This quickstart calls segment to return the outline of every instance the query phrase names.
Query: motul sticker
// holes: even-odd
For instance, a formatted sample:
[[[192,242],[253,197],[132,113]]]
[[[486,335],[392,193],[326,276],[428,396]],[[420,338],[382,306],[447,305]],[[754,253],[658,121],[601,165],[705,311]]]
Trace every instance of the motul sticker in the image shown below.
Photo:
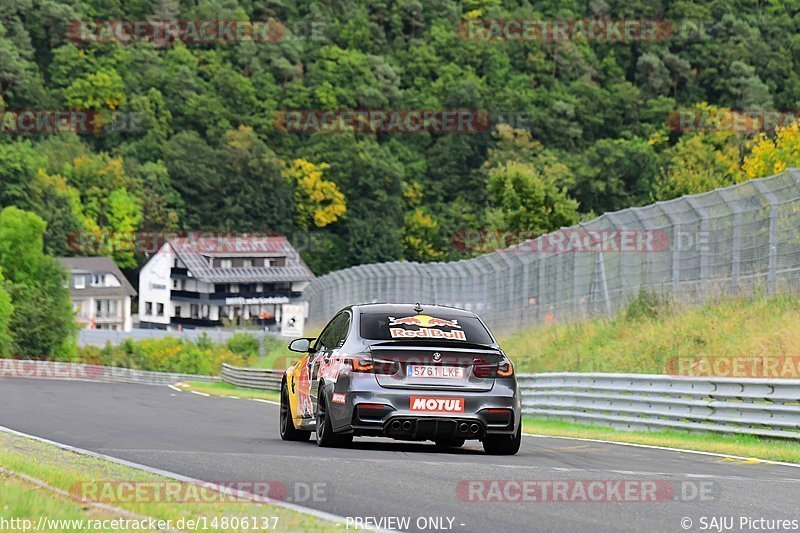
[[[346,395],[341,393],[333,393],[332,398],[332,402],[343,404],[347,403],[346,402]]]
[[[417,412],[440,413],[464,413],[464,398],[435,398],[412,396],[410,399],[410,409]]]

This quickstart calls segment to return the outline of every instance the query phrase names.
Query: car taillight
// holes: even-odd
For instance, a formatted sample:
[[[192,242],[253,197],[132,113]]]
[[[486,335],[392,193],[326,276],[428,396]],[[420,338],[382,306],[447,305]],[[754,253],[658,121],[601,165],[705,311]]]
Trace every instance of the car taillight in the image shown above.
[[[352,368],[353,372],[366,373],[372,373],[384,375],[391,375],[395,374],[399,371],[400,367],[399,362],[377,359],[373,359],[368,356],[354,356],[352,359]]]
[[[514,375],[514,371],[513,364],[506,359],[505,359],[498,364],[475,364],[473,368],[473,373],[475,377],[484,378],[509,377]]]
[[[352,368],[353,372],[372,372],[373,366],[371,359],[367,357],[354,357],[352,360]]]
[[[514,375],[514,369],[513,365],[510,361],[506,360],[502,362],[498,367],[497,372],[498,376],[503,377],[509,377]]]

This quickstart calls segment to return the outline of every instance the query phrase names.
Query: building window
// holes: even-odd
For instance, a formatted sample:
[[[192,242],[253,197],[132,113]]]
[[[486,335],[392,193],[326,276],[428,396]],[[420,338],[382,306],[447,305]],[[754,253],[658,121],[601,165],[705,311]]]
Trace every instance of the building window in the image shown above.
[[[230,284],[230,290],[229,288],[230,293],[239,293],[239,285],[234,283],[235,284]]]
[[[99,274],[92,274],[91,286],[95,287],[99,287],[103,285],[103,275]]]
[[[251,259],[244,259],[243,261],[243,265],[241,265],[245,268],[252,268],[253,266],[253,260]]]
[[[74,277],[73,275],[73,280],[74,288],[77,289],[83,289],[86,287],[85,282],[85,277],[82,275],[75,275]]]
[[[145,302],[145,315],[152,315],[152,302]]]
[[[220,262],[220,267],[225,269],[229,269],[233,267],[231,259],[221,259]]]
[[[175,306],[174,309],[174,316],[180,318],[181,316],[181,306]]]
[[[161,317],[164,316],[164,304],[162,303],[157,303],[157,308],[156,306],[157,312],[157,316]]]

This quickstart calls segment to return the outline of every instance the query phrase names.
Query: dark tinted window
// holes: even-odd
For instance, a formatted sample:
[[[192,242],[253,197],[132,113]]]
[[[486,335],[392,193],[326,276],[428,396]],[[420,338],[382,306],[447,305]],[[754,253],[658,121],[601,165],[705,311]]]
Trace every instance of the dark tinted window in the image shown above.
[[[323,331],[318,340],[315,347],[317,351],[324,350],[335,349],[341,347],[346,339],[349,328],[350,318],[348,313],[344,312],[335,317]]]
[[[441,313],[399,314],[395,315],[384,313],[368,313],[361,314],[360,325],[360,333],[363,338],[373,340],[408,340],[415,341],[438,340],[449,340],[470,342],[482,344],[492,344],[492,337],[477,317],[461,316],[454,317]]]

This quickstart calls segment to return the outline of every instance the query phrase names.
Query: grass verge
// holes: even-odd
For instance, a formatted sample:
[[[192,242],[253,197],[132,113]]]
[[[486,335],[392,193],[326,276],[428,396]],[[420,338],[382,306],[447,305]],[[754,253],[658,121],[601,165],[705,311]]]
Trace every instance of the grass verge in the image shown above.
[[[573,437],[613,441],[709,452],[793,463],[800,463],[800,443],[785,440],[764,438],[747,435],[703,434],[685,433],[677,431],[625,431],[602,427],[579,424],[564,421],[533,418],[524,418],[523,423],[523,432],[554,436]]]
[[[185,391],[195,391],[207,394],[223,396],[235,396],[240,398],[272,400],[276,402],[280,401],[280,396],[278,391],[266,391],[236,387],[227,383],[219,382],[210,383],[206,382],[191,381],[178,384],[177,386]]]
[[[552,324],[523,330],[500,339],[500,343],[515,363],[518,372],[586,372],[669,373],[669,362],[677,357],[706,357],[800,355],[800,329],[797,324],[800,313],[800,295],[761,296],[723,300],[696,307],[686,307],[654,295],[642,294],[632,300],[627,309],[611,319],[593,320],[572,324]],[[787,374],[776,377],[794,378],[800,375]]]
[[[75,493],[80,483],[90,481],[116,481],[159,482],[169,480],[159,476],[113,463],[67,451],[38,441],[0,432],[0,466],[17,473],[28,475],[56,488]],[[277,517],[276,531],[339,531],[335,524],[273,505],[242,501],[211,503],[202,503],[165,503],[135,502],[131,503],[105,502],[114,506],[143,516],[172,521],[174,528],[180,519],[199,519],[204,516],[210,531],[261,531],[260,527],[246,529],[224,528],[222,524],[212,527],[212,518],[233,517]],[[114,511],[101,511],[72,499],[41,488],[14,477],[0,474],[0,513],[7,519],[16,518],[32,520],[35,525],[40,516],[56,519],[104,519],[116,517]],[[80,531],[80,529],[66,527],[58,531]]]

